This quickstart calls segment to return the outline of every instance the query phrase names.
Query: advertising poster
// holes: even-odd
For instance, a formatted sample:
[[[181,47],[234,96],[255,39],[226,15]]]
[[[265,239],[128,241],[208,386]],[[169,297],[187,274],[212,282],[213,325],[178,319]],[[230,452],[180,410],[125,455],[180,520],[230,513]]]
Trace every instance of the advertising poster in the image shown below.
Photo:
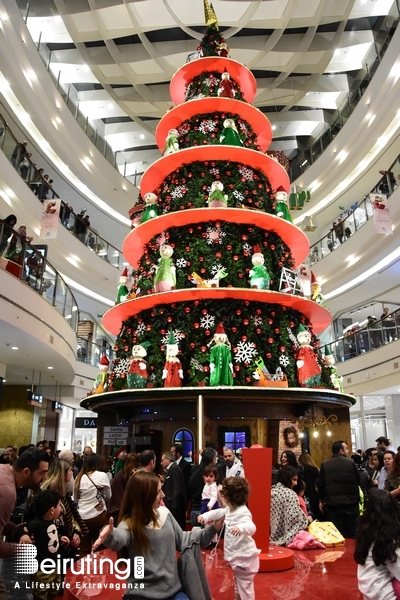
[[[387,196],[379,194],[370,194],[370,201],[372,206],[373,212],[373,217],[375,228],[376,233],[387,234],[392,234],[392,222],[389,211]]]
[[[40,237],[43,239],[47,239],[56,238],[57,236],[59,221],[59,216],[61,203],[61,199],[54,199],[44,200],[43,205],[42,217],[41,222],[41,232]]]
[[[301,440],[299,435],[299,431],[297,423],[293,423],[287,420],[283,420],[279,422],[279,435],[278,456],[278,460],[282,453],[287,450],[291,450],[295,454],[297,459],[298,459],[302,451],[301,444]]]

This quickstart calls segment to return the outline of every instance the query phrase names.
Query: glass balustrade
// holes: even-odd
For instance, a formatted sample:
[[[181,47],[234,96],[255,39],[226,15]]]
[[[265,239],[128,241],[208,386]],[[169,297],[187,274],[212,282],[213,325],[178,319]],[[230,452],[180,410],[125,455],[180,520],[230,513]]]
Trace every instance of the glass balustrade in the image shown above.
[[[101,356],[106,355],[111,365],[114,358],[115,358],[115,354],[108,345],[100,344],[95,343],[83,337],[77,336],[77,359],[82,362],[84,362],[93,366],[98,366]]]
[[[43,176],[43,169],[38,170],[27,155],[21,143],[13,133],[7,123],[5,118],[0,113],[0,147],[8,159],[32,191],[42,203],[46,199],[61,198],[47,180]],[[68,204],[61,200],[60,216],[59,219],[62,225],[68,229],[74,236],[87,246],[101,258],[109,262],[119,270],[123,269],[124,258],[120,250],[110,244],[98,234],[95,230],[83,223],[79,217]],[[111,255],[113,260],[108,260]]]
[[[48,261],[38,248],[26,242],[23,236],[3,222],[0,222],[0,267],[27,284],[32,289],[41,296],[63,316],[75,333],[77,333],[79,318],[79,312],[78,305],[72,292],[61,276]]]
[[[400,308],[382,319],[371,322],[369,325],[362,328],[355,327],[348,330],[344,336],[339,338],[330,344],[328,344],[334,357],[336,362],[343,362],[379,348],[400,338]]]
[[[341,231],[344,235],[338,235],[339,230],[333,228],[322,238],[310,247],[309,258],[311,266],[325,257],[345,242],[367,222],[373,215],[373,211],[369,195],[363,198],[349,214],[342,221],[343,227]],[[400,154],[386,172],[379,180],[370,193],[383,194],[389,197],[397,188],[400,183]]]

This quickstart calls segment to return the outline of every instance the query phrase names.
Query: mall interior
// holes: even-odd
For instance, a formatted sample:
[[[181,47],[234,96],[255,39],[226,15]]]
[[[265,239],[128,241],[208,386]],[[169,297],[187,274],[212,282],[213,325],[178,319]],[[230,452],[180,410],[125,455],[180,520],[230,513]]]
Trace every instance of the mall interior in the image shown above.
[[[169,84],[176,71],[191,59],[205,31],[203,2],[171,0],[122,1],[0,0],[0,219],[13,213],[17,218],[16,230],[25,223],[29,244],[22,240],[22,260],[8,260],[3,246],[0,261],[0,446],[20,446],[46,439],[53,449],[71,449],[79,454],[86,445],[106,454],[113,451],[113,436],[105,434],[117,427],[118,442],[139,450],[153,443],[161,452],[176,441],[183,442],[189,457],[212,438],[219,446],[267,445],[277,421],[291,419],[291,414],[250,414],[242,409],[224,412],[222,429],[215,409],[212,418],[201,418],[199,408],[169,411],[163,396],[134,410],[95,412],[90,402],[80,403],[92,389],[102,354],[113,360],[115,337],[102,325],[102,315],[115,304],[121,271],[130,266],[120,248],[131,227],[130,209],[137,203],[142,176],[161,157],[156,129],[161,118],[173,107]],[[400,219],[400,147],[399,143],[400,37],[398,1],[388,0],[311,0],[305,4],[299,0],[238,1],[215,0],[214,7],[232,59],[245,64],[255,78],[257,91],[253,104],[269,119],[274,137],[268,151],[289,171],[292,220],[309,238],[310,251],[304,262],[320,283],[333,323],[320,334],[321,347],[329,344],[346,394],[355,397],[349,408],[338,408],[328,428],[311,421],[307,448],[318,462],[328,457],[333,436],[344,437],[354,451],[372,446],[382,434],[400,446],[400,250],[397,238]],[[299,560],[295,574],[284,583],[268,583],[273,598],[296,598],[315,575],[327,574],[333,563]],[[61,199],[60,216],[52,234],[44,237],[42,215],[44,199]],[[384,230],[376,218],[376,196],[387,203],[389,224]],[[327,598],[315,583],[311,597]],[[90,217],[82,232],[77,214]],[[21,143],[25,141],[28,156],[22,165]],[[339,220],[344,224],[342,235],[335,227]],[[2,244],[8,233],[1,224]],[[352,581],[352,598],[359,597]]]

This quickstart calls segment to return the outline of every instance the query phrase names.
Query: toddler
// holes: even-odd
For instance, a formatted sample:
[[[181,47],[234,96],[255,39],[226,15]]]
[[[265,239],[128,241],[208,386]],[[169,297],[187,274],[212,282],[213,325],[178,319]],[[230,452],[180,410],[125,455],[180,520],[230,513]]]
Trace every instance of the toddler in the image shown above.
[[[235,600],[254,600],[254,578],[259,569],[259,550],[251,536],[255,533],[256,527],[252,520],[252,516],[246,505],[249,495],[249,483],[242,477],[229,477],[224,479],[220,493],[223,500],[226,504],[226,508],[208,511],[198,517],[199,523],[205,523],[216,520],[225,516],[224,559],[228,562],[234,573],[235,593]]]

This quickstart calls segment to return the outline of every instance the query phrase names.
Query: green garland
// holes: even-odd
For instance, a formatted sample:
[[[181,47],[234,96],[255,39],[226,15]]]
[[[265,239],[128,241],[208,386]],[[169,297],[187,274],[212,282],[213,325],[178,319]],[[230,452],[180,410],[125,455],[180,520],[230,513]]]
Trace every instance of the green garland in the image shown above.
[[[298,386],[295,355],[296,349],[289,335],[289,331],[295,332],[300,322],[307,326],[309,322],[306,317],[296,310],[276,304],[267,305],[259,302],[226,299],[183,302],[156,306],[126,320],[123,324],[115,345],[116,357],[109,383],[114,390],[126,388],[126,378],[115,371],[121,360],[130,358],[132,346],[138,343],[151,342],[146,359],[151,382],[156,387],[163,387],[162,372],[165,361],[165,345],[169,330],[175,331],[178,340],[184,375],[183,386],[194,386],[203,381],[208,385],[209,377],[209,349],[207,345],[211,340],[218,322],[223,322],[225,331],[231,343],[235,377],[234,385],[252,385],[255,381],[251,374],[255,371],[254,359],[238,362],[237,358],[242,344],[255,344],[254,348],[258,352],[252,358],[262,357],[268,370],[274,374],[279,366],[287,376],[290,387]],[[207,315],[214,318],[214,325],[207,329],[201,323]],[[284,367],[279,360],[281,356],[286,356],[289,364]]]
[[[211,161],[196,161],[178,168],[166,177],[154,191],[158,198],[161,213],[183,210],[189,208],[197,208],[206,207],[209,191],[214,180],[220,180],[224,186],[224,194],[228,195],[227,207],[237,207],[241,205],[274,214],[275,198],[269,180],[262,172],[245,165],[232,161]]]
[[[201,146],[209,144],[220,144],[219,140],[224,128],[223,123],[226,118],[233,119],[245,147],[260,151],[260,148],[257,143],[257,136],[248,122],[235,113],[222,113],[217,111],[212,113],[199,114],[192,118],[184,121],[177,129],[180,136],[179,141],[180,149],[196,146]]]
[[[191,275],[194,272],[204,279],[212,279],[217,265],[226,268],[228,276],[220,280],[219,287],[249,288],[249,272],[252,267],[251,257],[255,245],[258,244],[262,250],[265,261],[265,266],[271,278],[270,290],[279,290],[280,278],[282,267],[293,268],[294,262],[289,248],[276,233],[251,226],[233,224],[225,222],[218,223],[218,228],[214,220],[202,223],[173,228],[164,232],[163,240],[174,248],[173,261],[176,265],[176,289],[194,288]],[[136,293],[139,287],[141,295],[152,292],[153,288],[154,267],[159,259],[160,238],[155,237],[144,247],[144,253],[139,261],[132,288]],[[184,262],[188,263],[184,266],[180,266]]]
[[[193,99],[207,97],[218,97],[218,88],[221,81],[221,73],[210,71],[204,71],[192,79],[187,85],[186,90],[185,102]],[[241,92],[239,83],[234,78],[230,77],[231,82],[234,86],[235,92],[234,100],[244,101],[243,93]]]

